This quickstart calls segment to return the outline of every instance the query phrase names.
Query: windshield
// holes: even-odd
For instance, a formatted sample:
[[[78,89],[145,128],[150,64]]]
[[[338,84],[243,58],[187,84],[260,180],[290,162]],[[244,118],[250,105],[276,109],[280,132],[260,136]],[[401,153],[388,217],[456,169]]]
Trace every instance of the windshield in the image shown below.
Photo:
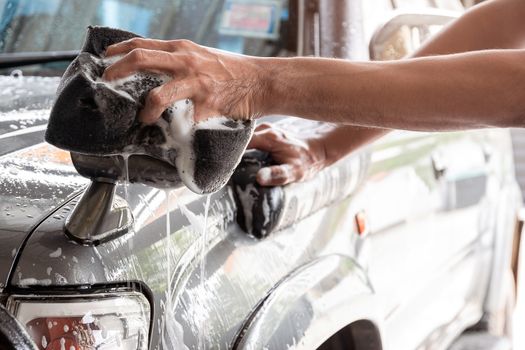
[[[98,25],[124,29],[146,37],[165,39],[185,38],[204,45],[244,54],[263,56],[277,55],[282,47],[288,23],[288,0],[0,0],[0,54],[30,52],[50,52],[78,50],[82,44],[87,25]]]

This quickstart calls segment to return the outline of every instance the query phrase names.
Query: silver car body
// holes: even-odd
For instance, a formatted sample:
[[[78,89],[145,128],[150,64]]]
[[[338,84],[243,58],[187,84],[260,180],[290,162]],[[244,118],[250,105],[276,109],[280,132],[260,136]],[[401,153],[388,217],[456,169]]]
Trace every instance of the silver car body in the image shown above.
[[[350,330],[355,349],[444,349],[465,329],[477,323],[484,315],[499,311],[504,303],[507,265],[520,197],[514,176],[511,148],[507,130],[494,130],[433,134],[396,131],[343,160],[354,171],[345,181],[349,195],[317,210],[312,210],[320,195],[337,197],[337,188],[317,188],[317,181],[287,186],[288,206],[294,199],[306,216],[260,240],[243,233],[235,221],[237,209],[231,185],[211,195],[208,219],[204,218],[206,199],[183,188],[166,191],[138,184],[120,185],[117,194],[127,201],[135,219],[134,231],[95,246],[80,245],[66,236],[63,225],[89,181],[76,173],[67,153],[41,142],[50,105],[44,96],[31,110],[5,112],[0,121],[0,282],[2,301],[12,309],[16,298],[54,299],[64,297],[135,291],[144,294],[151,306],[150,349],[197,348],[199,343],[214,349],[315,349],[339,331]],[[53,89],[59,81],[51,78],[24,78],[2,77],[3,94],[0,108],[7,110],[13,95],[20,96]],[[309,48],[321,54],[354,57],[366,56],[366,46],[354,52],[351,45],[323,45],[330,35],[324,34]],[[366,7],[354,2],[345,7],[347,20],[364,21],[363,28],[377,28],[379,23]],[[331,5],[321,0],[316,17],[322,21],[330,12]],[[360,33],[362,44],[372,38],[371,30]],[[364,217],[365,229],[359,231],[355,219]],[[305,8],[304,27],[310,23]],[[348,37],[356,36],[355,31],[348,31]]]

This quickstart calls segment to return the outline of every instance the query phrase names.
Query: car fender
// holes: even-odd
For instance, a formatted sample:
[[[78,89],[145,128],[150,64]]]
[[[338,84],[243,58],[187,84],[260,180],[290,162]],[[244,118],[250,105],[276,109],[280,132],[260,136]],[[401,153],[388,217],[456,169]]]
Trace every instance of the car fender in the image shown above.
[[[377,298],[364,270],[350,257],[335,254],[319,258],[297,269],[285,278],[274,288],[245,321],[232,347],[234,349],[314,349],[340,330],[356,321],[366,320],[373,328],[373,332],[362,332],[355,338],[366,337],[362,341],[366,346],[359,349],[382,350],[381,338],[381,320]]]

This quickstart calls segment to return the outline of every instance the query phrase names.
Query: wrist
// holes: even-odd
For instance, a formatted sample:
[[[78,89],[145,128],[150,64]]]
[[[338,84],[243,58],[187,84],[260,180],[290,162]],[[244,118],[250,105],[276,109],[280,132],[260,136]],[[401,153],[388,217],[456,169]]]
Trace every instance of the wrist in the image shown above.
[[[333,164],[336,160],[331,153],[327,146],[328,144],[326,141],[325,137],[312,137],[307,140],[308,147],[314,159],[314,164],[311,165],[317,165],[320,169],[324,168]]]
[[[284,66],[285,66],[288,59],[284,58],[264,58],[258,57],[253,59],[258,69],[256,76],[257,83],[258,85],[256,115],[260,116],[276,114],[286,114],[287,97],[283,90],[283,75],[286,70]]]

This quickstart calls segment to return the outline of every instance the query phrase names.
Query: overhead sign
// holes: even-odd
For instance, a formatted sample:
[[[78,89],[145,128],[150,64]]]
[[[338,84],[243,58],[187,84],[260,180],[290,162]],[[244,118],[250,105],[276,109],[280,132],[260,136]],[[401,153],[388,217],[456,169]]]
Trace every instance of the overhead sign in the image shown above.
[[[277,39],[279,36],[279,27],[281,11],[281,0],[226,0],[223,9],[219,33],[229,35],[260,38]]]

